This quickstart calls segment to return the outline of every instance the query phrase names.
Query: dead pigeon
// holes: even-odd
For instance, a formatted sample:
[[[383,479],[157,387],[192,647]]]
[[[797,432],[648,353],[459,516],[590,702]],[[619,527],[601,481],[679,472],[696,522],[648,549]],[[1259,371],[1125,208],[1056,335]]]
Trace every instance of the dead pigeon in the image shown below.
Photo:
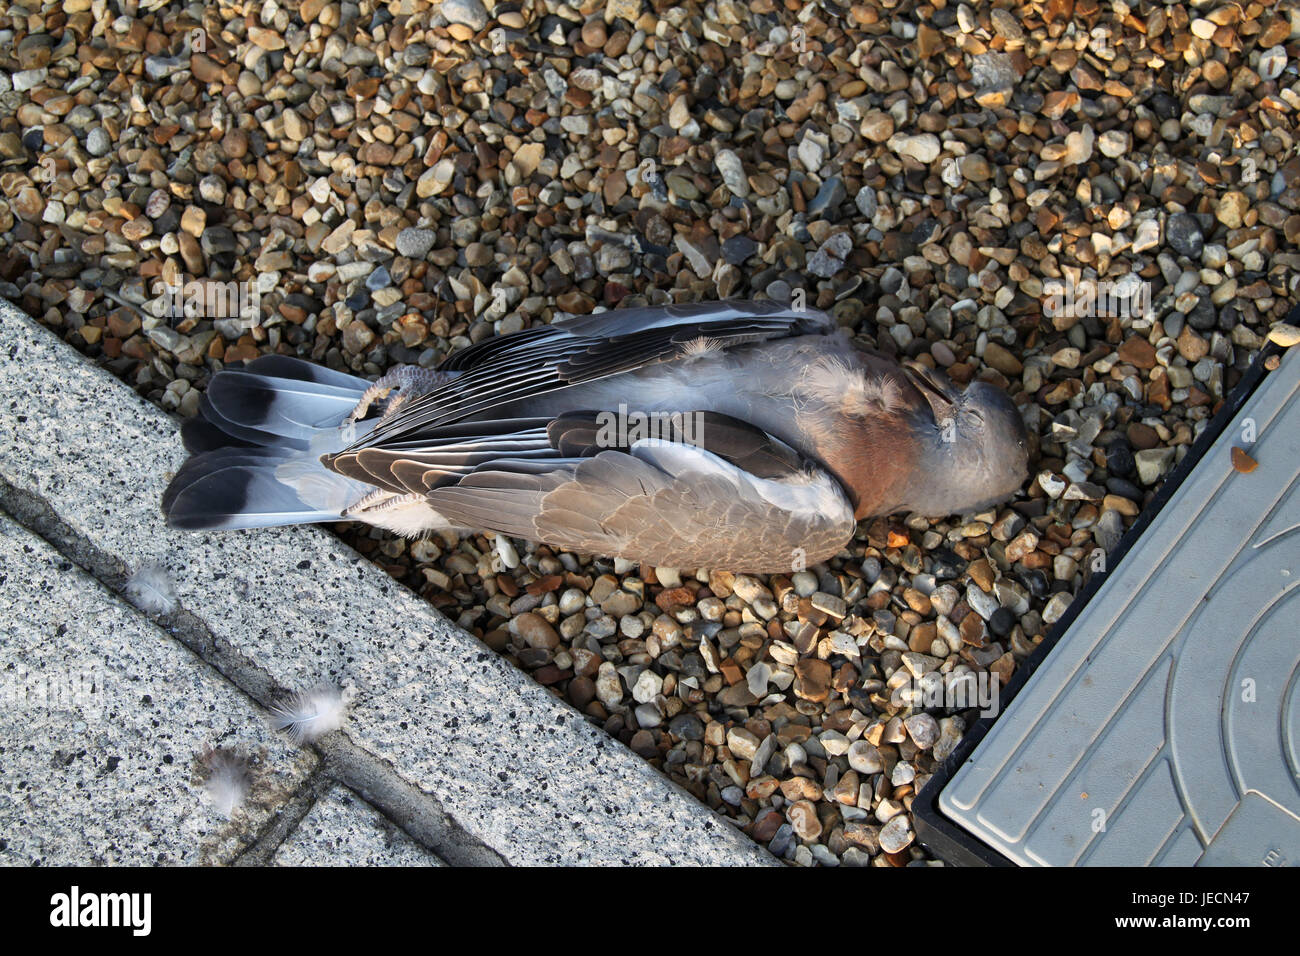
[[[490,339],[452,355],[433,371],[404,366],[375,383],[288,357],[270,355],[216,374],[182,435],[191,456],[171,481],[161,504],[170,526],[185,529],[238,529],[346,519],[363,521],[411,537],[439,528],[484,529],[582,553],[619,557],[662,567],[784,572],[828,559],[846,546],[861,518],[909,511],[934,516],[978,510],[1008,498],[1028,477],[1027,434],[1015,403],[995,386],[977,381],[958,391],[937,371],[856,348],[828,315],[769,302],[729,301],[621,310],[569,319]]]

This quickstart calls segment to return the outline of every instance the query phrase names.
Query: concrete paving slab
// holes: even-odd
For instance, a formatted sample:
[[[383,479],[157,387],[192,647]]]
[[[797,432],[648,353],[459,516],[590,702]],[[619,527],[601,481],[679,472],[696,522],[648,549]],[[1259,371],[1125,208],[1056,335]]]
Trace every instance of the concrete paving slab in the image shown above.
[[[177,634],[253,697],[268,704],[277,694],[329,680],[356,695],[343,737],[428,799],[432,812],[447,812],[464,839],[492,849],[504,862],[523,864],[775,864],[772,857],[690,796],[321,528],[302,528],[216,534],[175,533],[165,527],[157,504],[169,476],[184,460],[175,421],[5,302],[0,307],[0,493],[8,509],[101,579],[119,585],[129,570],[156,560],[174,581],[181,608],[170,620]],[[375,794],[401,790],[379,780],[373,790],[346,780],[400,820]],[[447,860],[453,859],[440,845],[421,838]]]
[[[244,849],[318,764],[316,757],[277,738],[252,702],[154,624],[74,566],[40,538],[0,514],[0,816],[0,863],[9,865],[196,864],[228,862]],[[198,766],[200,755],[211,748],[241,750],[250,760],[250,786],[247,800],[228,820],[205,794]]]
[[[443,862],[412,840],[401,830],[388,821],[373,807],[345,787],[333,786],[311,809],[275,852],[269,862],[276,866],[443,866]]]

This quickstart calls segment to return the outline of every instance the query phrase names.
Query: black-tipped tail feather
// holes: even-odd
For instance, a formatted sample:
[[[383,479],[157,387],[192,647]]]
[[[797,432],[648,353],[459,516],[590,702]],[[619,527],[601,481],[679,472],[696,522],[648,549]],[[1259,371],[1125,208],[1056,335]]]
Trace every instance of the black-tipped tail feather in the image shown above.
[[[339,450],[346,443],[339,427],[369,385],[365,380],[283,356],[264,356],[239,369],[225,370],[214,376],[200,404],[200,413],[182,427],[182,441],[192,456],[180,468],[163,495],[161,505],[169,526],[189,530],[255,528],[333,520],[370,489],[321,465],[319,455]]]
[[[264,462],[236,464],[214,462],[206,464],[201,473],[171,495],[167,510],[167,519],[170,526],[185,530],[229,530],[245,528],[269,527],[334,520],[341,516],[341,511],[314,507],[301,500],[293,488],[278,480],[273,466]]]

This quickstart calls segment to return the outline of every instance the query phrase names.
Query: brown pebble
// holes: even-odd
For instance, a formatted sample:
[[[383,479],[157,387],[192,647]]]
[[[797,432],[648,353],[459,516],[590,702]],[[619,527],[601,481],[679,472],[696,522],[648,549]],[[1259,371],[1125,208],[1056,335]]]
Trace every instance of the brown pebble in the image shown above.
[[[606,31],[604,23],[600,20],[594,18],[587,21],[581,29],[582,42],[593,49],[603,47],[606,41]]]
[[[985,364],[1008,376],[1017,376],[1023,371],[1023,364],[1006,348],[995,342],[990,342],[986,345],[983,357]]]
[[[800,839],[808,841],[816,840],[821,834],[823,829],[822,823],[818,818],[815,805],[808,800],[800,800],[791,805],[787,811],[787,815],[796,834]]]
[[[815,659],[804,659],[795,664],[795,675],[794,689],[797,696],[809,701],[822,702],[828,698],[832,676],[832,668],[828,662]]]
[[[570,681],[567,690],[568,699],[577,707],[583,708],[595,698],[595,684],[589,677],[577,676]]]
[[[985,627],[984,622],[977,614],[971,613],[962,619],[959,629],[960,634],[964,643],[971,646],[978,647],[985,647]]]
[[[917,589],[909,587],[904,590],[903,597],[905,601],[911,609],[922,615],[927,615],[931,612],[932,604],[931,599],[926,595]]]
[[[636,732],[632,737],[628,745],[634,752],[645,758],[658,756],[658,748],[655,742],[655,736],[651,731],[642,729]]]
[[[201,208],[193,206],[188,206],[181,215],[180,224],[182,230],[197,239],[202,237],[207,220],[206,212]]]
[[[910,649],[919,653],[929,653],[937,636],[937,625],[933,622],[926,621],[914,626],[907,637]]]
[[[190,59],[190,66],[195,79],[202,83],[214,83],[222,81],[223,73],[221,66],[208,56],[202,53],[194,53]]]
[[[815,801],[821,799],[824,790],[816,781],[800,776],[793,776],[781,782],[780,788],[783,795],[788,801],[807,800]]]
[[[229,159],[241,159],[247,154],[249,142],[247,134],[242,129],[232,129],[225,134],[221,141],[222,148]]]
[[[1270,341],[1285,348],[1289,348],[1300,344],[1300,328],[1280,321],[1271,327],[1268,337]]]
[[[547,686],[558,683],[573,676],[572,671],[558,668],[555,664],[547,664],[532,672],[532,676],[540,684]]]
[[[1253,472],[1258,466],[1258,462],[1244,450],[1234,446],[1231,451],[1231,459],[1233,468],[1240,473],[1247,474]]]
[[[778,811],[770,810],[759,816],[750,832],[751,837],[758,843],[767,843],[773,838],[784,822],[783,816]]]
[[[668,612],[681,607],[690,605],[695,600],[695,594],[685,587],[666,589],[655,596],[655,603],[661,610]]]
[[[525,590],[529,595],[538,596],[552,592],[560,588],[563,584],[564,578],[559,575],[549,575],[538,579],[528,584]]]
[[[180,253],[187,270],[193,275],[201,275],[205,268],[205,262],[198,239],[186,232],[180,232],[177,237]]]
[[[985,592],[991,591],[995,578],[994,570],[987,559],[983,558],[969,565],[968,572],[972,580]]]
[[[1206,356],[1209,351],[1209,343],[1192,329],[1190,325],[1185,325],[1177,338],[1177,348],[1179,353],[1189,364],[1193,364]]]
[[[1128,440],[1135,450],[1147,450],[1157,447],[1160,443],[1159,434],[1151,427],[1140,422],[1136,422],[1129,425],[1127,432]]]
[[[559,636],[553,627],[541,616],[532,612],[525,612],[514,619],[515,627],[519,635],[530,647],[552,649],[558,646],[560,642]]]
[[[153,228],[152,223],[146,218],[142,218],[126,221],[121,228],[121,236],[129,241],[136,242],[152,234]]]
[[[1152,369],[1156,364],[1156,351],[1154,346],[1145,339],[1139,336],[1132,336],[1118,349],[1118,354],[1121,361],[1131,364],[1141,369]]]

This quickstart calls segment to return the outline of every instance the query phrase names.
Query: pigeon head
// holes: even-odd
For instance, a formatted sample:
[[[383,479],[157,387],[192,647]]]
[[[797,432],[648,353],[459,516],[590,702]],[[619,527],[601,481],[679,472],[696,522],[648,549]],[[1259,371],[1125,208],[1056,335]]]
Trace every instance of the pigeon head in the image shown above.
[[[982,448],[990,492],[995,499],[1008,497],[1023,484],[1028,475],[1030,451],[1027,431],[1020,410],[1004,391],[988,383],[977,381],[966,386],[958,412],[965,417],[971,444]]]
[[[1004,391],[988,383],[976,380],[960,390],[935,370],[907,366],[908,377],[927,401],[916,422],[920,440],[922,470],[931,480],[919,484],[906,505],[911,510],[931,515],[977,511],[1005,500],[1023,485],[1028,475],[1030,450],[1027,432],[1018,407]]]

